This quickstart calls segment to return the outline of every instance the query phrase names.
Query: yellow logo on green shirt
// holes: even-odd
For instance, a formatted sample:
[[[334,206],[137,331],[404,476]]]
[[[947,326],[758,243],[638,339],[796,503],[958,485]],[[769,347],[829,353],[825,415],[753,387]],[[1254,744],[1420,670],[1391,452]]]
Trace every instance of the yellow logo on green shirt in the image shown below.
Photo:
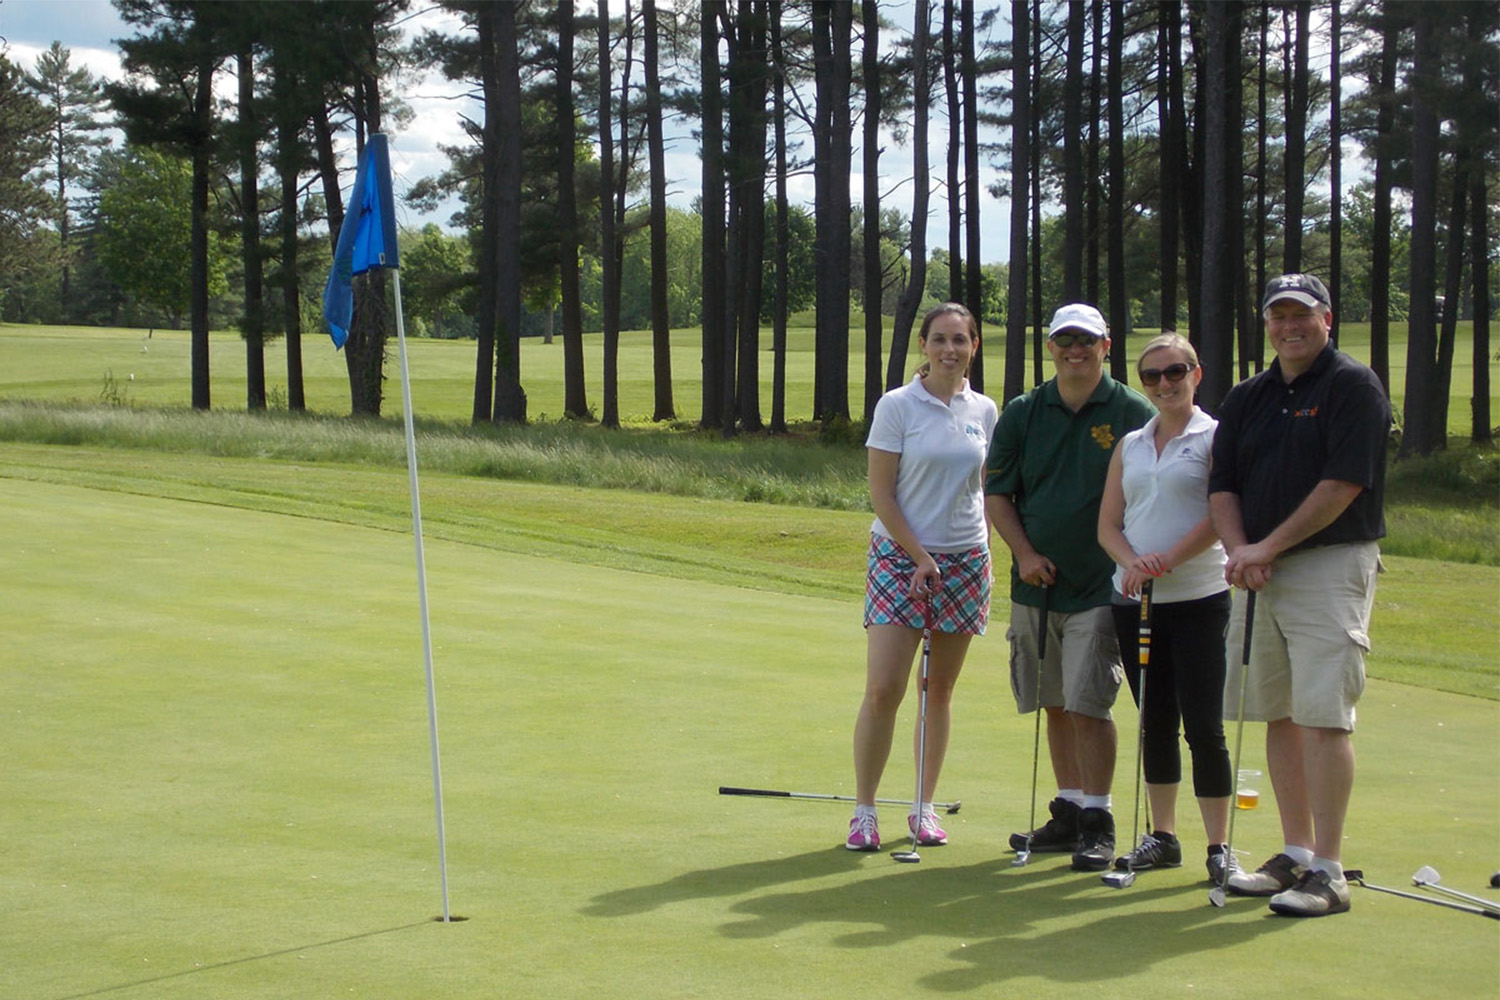
[[[1109,424],[1104,425],[1097,425],[1090,429],[1090,433],[1093,438],[1100,447],[1104,450],[1109,450],[1113,448],[1115,440],[1112,428]]]

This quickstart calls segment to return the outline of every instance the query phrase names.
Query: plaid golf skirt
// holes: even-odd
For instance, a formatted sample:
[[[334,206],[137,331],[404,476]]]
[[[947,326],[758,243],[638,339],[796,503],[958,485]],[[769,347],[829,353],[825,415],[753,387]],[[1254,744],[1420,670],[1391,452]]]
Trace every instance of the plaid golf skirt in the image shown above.
[[[987,626],[992,582],[992,566],[988,547],[982,545],[961,553],[932,553],[942,576],[940,590],[932,599],[932,631],[955,634],[983,635]],[[909,586],[916,566],[905,551],[890,538],[872,532],[869,551],[864,623],[866,627],[877,624],[893,624],[919,629],[923,627],[923,605],[909,597]]]

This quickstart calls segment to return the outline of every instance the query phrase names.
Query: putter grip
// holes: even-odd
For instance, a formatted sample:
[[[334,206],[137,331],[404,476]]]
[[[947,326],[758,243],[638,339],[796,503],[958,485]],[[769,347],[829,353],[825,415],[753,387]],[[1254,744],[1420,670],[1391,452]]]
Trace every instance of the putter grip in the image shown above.
[[[1248,665],[1250,661],[1253,626],[1257,591],[1248,589],[1245,606],[1245,618],[1242,653],[1242,664]]]
[[[783,791],[724,786],[719,786],[719,795],[738,795],[784,797],[791,797],[791,792]]]

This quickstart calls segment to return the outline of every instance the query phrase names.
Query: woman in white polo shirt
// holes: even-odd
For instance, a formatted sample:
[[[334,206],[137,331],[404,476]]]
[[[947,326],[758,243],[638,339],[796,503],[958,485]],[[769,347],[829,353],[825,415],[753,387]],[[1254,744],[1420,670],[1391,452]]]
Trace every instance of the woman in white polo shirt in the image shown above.
[[[1195,350],[1185,338],[1168,332],[1145,344],[1137,364],[1144,392],[1159,411],[1144,427],[1123,437],[1111,460],[1099,514],[1098,541],[1116,562],[1113,607],[1116,631],[1131,688],[1140,706],[1139,601],[1142,585],[1152,580],[1151,637],[1143,715],[1143,757],[1152,829],[1131,852],[1116,859],[1116,868],[1136,871],[1181,865],[1182,853],[1176,834],[1176,800],[1182,772],[1178,733],[1179,720],[1191,751],[1193,784],[1208,841],[1206,863],[1210,881],[1221,885],[1224,863],[1233,864],[1225,846],[1233,780],[1221,713],[1226,666],[1225,636],[1231,602],[1224,576],[1226,554],[1209,521],[1207,490],[1211,449],[1217,422],[1196,406],[1193,397],[1203,374]]]
[[[867,679],[854,736],[857,803],[846,843],[849,850],[872,851],[880,847],[875,802],[878,786],[891,750],[897,711],[906,692],[925,619],[933,632],[929,661],[922,801],[929,803],[920,819],[909,814],[908,831],[916,831],[918,845],[942,845],[947,839],[931,806],[948,741],[951,695],[972,636],[982,634],[987,623],[992,575],[982,492],[984,464],[998,412],[995,402],[971,388],[965,375],[980,343],[976,322],[966,307],[950,301],[925,315],[918,340],[926,360],[909,383],[885,394],[876,405],[867,441],[869,489],[876,518],[872,526],[864,619],[867,633]]]

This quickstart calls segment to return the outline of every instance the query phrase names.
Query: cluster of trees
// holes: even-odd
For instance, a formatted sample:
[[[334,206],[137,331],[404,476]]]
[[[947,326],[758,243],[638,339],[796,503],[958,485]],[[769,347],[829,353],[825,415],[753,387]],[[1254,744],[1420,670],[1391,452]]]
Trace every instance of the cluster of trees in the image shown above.
[[[463,29],[402,39],[406,0],[223,3],[212,0],[114,0],[135,35],[120,42],[128,79],[101,87],[57,46],[27,75],[0,59],[0,300],[6,318],[186,317],[194,335],[193,405],[209,406],[208,326],[228,318],[243,331],[251,375],[246,404],[263,408],[266,338],[285,340],[289,406],[301,407],[300,337],[343,212],[334,140],[400,129],[410,110],[398,98],[413,71],[436,70],[471,87],[477,109],[445,173],[413,187],[410,204],[428,210],[456,190],[464,205],[449,226],[404,233],[403,286],[416,331],[476,340],[473,420],[525,420],[519,337],[534,333],[563,340],[566,412],[588,417],[582,333],[603,331],[602,422],[618,424],[615,361],[621,329],[653,331],[657,419],[676,416],[667,330],[702,327],[701,424],[727,432],[786,427],[783,385],[788,315],[811,307],[816,315],[814,419],[833,424],[869,414],[880,392],[899,381],[916,317],[933,300],[965,301],[986,326],[985,349],[972,380],[1004,399],[1045,375],[1040,328],[1060,300],[1097,301],[1117,332],[1140,326],[1186,329],[1206,359],[1208,406],[1264,360],[1256,290],[1281,270],[1315,270],[1335,289],[1337,317],[1371,323],[1373,366],[1389,386],[1389,321],[1409,322],[1403,449],[1424,452],[1443,447],[1457,319],[1474,318],[1473,437],[1487,440],[1495,166],[1500,6],[1366,0],[1182,3],[1171,0],[1017,0],[980,11],[972,0],[919,0],[896,26],[878,1],[716,0],[668,8],[649,0],[601,0],[587,13],[569,2],[447,1]],[[379,414],[389,317],[382,275],[360,278],[347,356],[353,412]],[[702,195],[691,211],[669,204],[666,153],[672,135],[697,146]],[[1008,204],[1011,243],[1006,264],[981,265],[978,220]],[[862,411],[849,401],[851,326],[863,342]],[[928,247],[931,196],[946,193],[948,245]],[[763,326],[769,327],[772,395],[767,423],[760,394]],[[895,176],[880,161],[890,142],[909,146],[915,169]],[[816,194],[812,209],[790,203],[789,181],[810,174]],[[110,150],[99,136],[108,123],[125,129],[126,148]],[[1367,168],[1347,180],[1344,150],[1354,144]],[[219,76],[237,80],[235,100],[215,99]],[[1004,180],[986,191],[980,164],[1000,166]],[[911,189],[911,215],[892,208],[893,191]],[[1127,380],[1123,337],[1117,337],[1113,373]],[[179,253],[143,252],[169,238]]]

